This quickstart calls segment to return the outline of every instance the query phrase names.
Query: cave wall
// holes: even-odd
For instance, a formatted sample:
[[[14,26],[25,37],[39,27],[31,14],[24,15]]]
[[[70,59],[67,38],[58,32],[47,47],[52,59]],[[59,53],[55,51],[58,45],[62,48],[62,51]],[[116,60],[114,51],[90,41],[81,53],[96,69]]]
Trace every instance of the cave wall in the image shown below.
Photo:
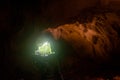
[[[100,31],[103,30],[103,34],[102,32],[98,33],[95,29],[97,28],[95,24],[96,23],[98,23],[93,18],[92,22],[87,23],[83,24],[78,22],[72,24],[66,23],[62,25],[58,26],[55,25],[58,24],[66,22],[69,18],[70,17],[76,16],[78,14],[83,10],[90,7],[97,7],[95,6],[104,7],[109,6],[113,9],[119,10],[119,0],[67,0],[55,0],[47,1],[49,0],[31,1],[18,0],[16,1],[12,0],[12,1],[8,0],[4,0],[1,4],[2,7],[1,12],[0,18],[1,24],[0,30],[2,38],[0,39],[2,48],[0,49],[2,54],[1,53],[2,68],[5,72],[4,75],[7,75],[8,78],[14,78],[20,74],[15,72],[23,71],[23,75],[27,77],[32,74],[38,74],[39,72],[38,71],[32,62],[33,57],[31,57],[32,50],[34,53],[33,46],[36,37],[39,37],[39,32],[50,27],[59,27],[57,28],[49,28],[48,30],[54,37],[54,39],[62,39],[70,43],[73,47],[77,54],[75,57],[68,56],[63,65],[68,72],[67,71],[63,72],[65,73],[67,77],[69,73],[69,70],[73,70],[73,74],[80,71],[79,70],[80,64],[78,64],[79,62],[79,58],[82,54],[81,55],[82,52],[86,53],[82,55],[85,57],[88,55],[87,53],[86,55],[87,51],[92,58],[94,58],[96,54],[99,58],[100,55],[100,62],[102,58],[110,55],[105,53],[110,51],[112,45],[112,47],[118,46],[119,39],[118,38],[118,34],[119,30],[118,25],[119,27],[119,22],[113,24],[108,20],[107,19],[108,23],[103,23],[108,26],[107,27],[107,29],[101,28],[102,27],[103,27],[103,24],[99,24],[101,27],[99,27]],[[85,70],[86,66],[92,65],[91,66],[93,67],[90,68],[94,68],[92,64],[87,64],[84,66],[85,68],[80,68]],[[115,31],[114,28],[110,29],[108,27],[112,25],[115,27]],[[99,34],[99,40],[96,41],[96,35],[98,36]],[[74,66],[72,67],[67,69],[68,65],[72,65]],[[81,53],[79,51],[82,47],[83,48]],[[74,67],[77,66],[75,72],[74,71]],[[108,50],[102,47],[106,47],[107,46]],[[76,73],[77,77],[80,75]],[[91,8],[92,11],[95,8]],[[110,17],[109,17],[109,19],[114,19]],[[97,53],[93,52],[96,50]],[[87,69],[86,72],[87,70],[89,71],[91,69]],[[114,14],[112,14],[115,18]],[[111,33],[111,35],[107,34]],[[87,26],[87,28],[84,27]],[[85,36],[82,35],[84,34]],[[82,45],[83,47],[80,46]],[[35,77],[34,75],[32,76]]]

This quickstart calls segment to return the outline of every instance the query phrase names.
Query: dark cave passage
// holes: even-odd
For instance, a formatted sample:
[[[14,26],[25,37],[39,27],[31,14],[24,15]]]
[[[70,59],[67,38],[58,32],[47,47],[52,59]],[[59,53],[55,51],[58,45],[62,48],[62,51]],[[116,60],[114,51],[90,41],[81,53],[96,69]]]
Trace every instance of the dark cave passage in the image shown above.
[[[1,49],[0,47],[1,70],[2,75],[1,80],[43,80],[46,78],[44,77],[51,78],[51,76],[54,80],[58,80],[62,77],[65,80],[120,80],[120,71],[119,69],[120,65],[119,60],[120,62],[120,5],[120,0],[90,0],[92,1],[86,0],[57,0],[59,1],[53,0],[50,1],[46,0],[40,0],[38,1],[34,0],[26,1],[20,0],[16,1],[12,0],[5,0],[1,2],[1,13],[0,17],[1,25],[0,29],[1,37],[0,41]],[[41,39],[41,35],[47,34],[47,38],[50,38],[52,44],[54,49],[57,54],[55,55],[56,59],[52,58],[45,62],[49,62],[51,64],[44,64],[44,58],[35,55],[36,43],[37,39]],[[60,65],[56,64],[57,59]],[[48,72],[47,70],[48,67]]]

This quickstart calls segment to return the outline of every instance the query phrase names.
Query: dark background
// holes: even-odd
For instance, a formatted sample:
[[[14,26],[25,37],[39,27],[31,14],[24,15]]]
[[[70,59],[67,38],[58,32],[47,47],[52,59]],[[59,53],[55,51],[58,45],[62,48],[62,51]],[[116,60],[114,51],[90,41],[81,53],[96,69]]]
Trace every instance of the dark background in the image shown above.
[[[49,27],[55,27],[58,25],[66,23],[70,18],[79,14],[82,10],[93,7],[105,7],[109,5],[113,5],[109,7],[113,8],[115,10],[119,10],[119,5],[120,1],[118,0],[115,1],[111,0],[37,0],[28,0],[30,1],[24,0],[1,0],[0,3],[0,47],[0,58],[1,68],[0,72],[2,77],[1,78],[0,80],[19,80],[22,78],[27,78],[24,80],[36,80],[40,77],[39,73],[40,74],[39,70],[34,65],[34,58],[32,55],[34,51],[34,42],[36,37],[38,37],[39,33],[40,32],[45,29]],[[32,48],[31,46],[32,44]]]

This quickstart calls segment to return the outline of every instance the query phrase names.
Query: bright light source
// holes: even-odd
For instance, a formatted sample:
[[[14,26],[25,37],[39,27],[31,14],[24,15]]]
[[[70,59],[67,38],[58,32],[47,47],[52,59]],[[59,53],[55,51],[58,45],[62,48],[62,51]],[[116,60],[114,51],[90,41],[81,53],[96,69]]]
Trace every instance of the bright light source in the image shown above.
[[[54,54],[56,52],[52,52],[50,43],[48,42],[46,42],[38,46],[37,50],[35,51],[35,55],[46,56],[51,55],[49,54]]]

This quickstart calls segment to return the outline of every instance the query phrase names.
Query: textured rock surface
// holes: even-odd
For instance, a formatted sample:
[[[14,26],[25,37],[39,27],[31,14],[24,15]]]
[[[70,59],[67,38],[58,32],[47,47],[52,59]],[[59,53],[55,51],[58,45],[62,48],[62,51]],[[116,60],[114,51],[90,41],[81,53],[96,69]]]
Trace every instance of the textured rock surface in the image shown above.
[[[47,31],[51,33],[56,40],[62,39],[66,41],[73,46],[73,47],[77,53],[81,56],[88,56],[96,58],[103,58],[103,59],[107,58],[109,54],[112,50],[117,48],[119,45],[120,41],[119,34],[120,24],[119,17],[116,15],[112,13],[105,13],[104,15],[100,14],[98,15],[94,15],[94,16],[91,22],[84,23],[74,22],[76,23],[66,24],[62,25],[57,27],[58,28],[48,28]]]
[[[72,46],[75,52],[72,53],[73,56],[70,56],[66,57],[66,59],[62,64],[63,73],[66,80],[70,79],[73,80],[76,78],[79,78],[75,80],[79,80],[80,78],[77,76],[88,75],[97,75],[102,74],[102,76],[112,77],[109,79],[112,79],[113,74],[117,72],[116,71],[117,69],[119,74],[119,58],[115,56],[119,56],[120,52],[119,53],[120,45],[120,36],[119,38],[120,32],[119,34],[120,28],[120,23],[119,16],[117,16],[117,14],[109,12],[106,13],[93,14],[91,20],[88,19],[89,15],[86,19],[87,19],[86,22],[82,23],[77,21],[77,22],[65,24],[58,26],[55,28],[49,28],[44,31],[50,32],[54,38],[54,39],[58,40],[62,40],[61,39],[65,41]],[[101,77],[99,78],[100,77],[93,79],[91,78],[93,80],[107,80]],[[81,79],[83,80],[90,80],[90,78],[86,79]],[[65,51],[69,50],[67,51],[71,50],[69,48]],[[69,78],[67,77],[69,74]],[[71,75],[75,75],[74,77]],[[117,60],[114,60],[115,59]]]

